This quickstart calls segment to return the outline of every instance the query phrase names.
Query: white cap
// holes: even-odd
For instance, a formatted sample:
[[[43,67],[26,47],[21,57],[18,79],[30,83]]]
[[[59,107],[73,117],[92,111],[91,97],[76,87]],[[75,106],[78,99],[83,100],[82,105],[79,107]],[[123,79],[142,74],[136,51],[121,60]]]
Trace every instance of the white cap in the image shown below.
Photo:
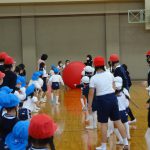
[[[121,90],[123,85],[123,81],[121,77],[117,76],[119,77],[116,77],[114,78],[115,86],[117,90]]]
[[[87,66],[84,68],[85,72],[93,72],[93,68],[91,66]]]
[[[82,83],[89,83],[89,77],[85,76],[83,78],[82,76],[82,80],[81,78]]]

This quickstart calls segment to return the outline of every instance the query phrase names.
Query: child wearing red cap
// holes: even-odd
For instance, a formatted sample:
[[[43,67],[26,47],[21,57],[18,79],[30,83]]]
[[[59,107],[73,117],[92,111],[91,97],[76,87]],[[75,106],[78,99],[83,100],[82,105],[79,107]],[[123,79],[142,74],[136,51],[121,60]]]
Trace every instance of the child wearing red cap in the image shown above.
[[[129,92],[129,88],[130,84],[125,70],[121,64],[120,64],[119,60],[119,56],[116,54],[112,54],[109,59],[109,62],[110,60],[112,66],[114,70],[114,77],[117,77],[118,76],[122,78],[123,82],[123,88],[127,89]],[[132,112],[132,111],[129,106],[128,110],[128,114],[131,120],[129,121],[130,125],[131,123],[135,123],[136,121],[136,119]]]
[[[0,55],[0,71],[4,72],[4,62],[6,57],[8,56],[6,52],[1,52]]]
[[[96,150],[105,150],[107,149],[106,145],[107,139],[107,134],[108,118],[109,118],[113,121],[114,121],[115,126],[117,127],[121,134],[123,138],[123,143],[124,145],[123,150],[128,150],[128,142],[124,126],[123,125],[121,122],[120,117],[118,105],[118,102],[114,92],[115,92],[113,88],[114,79],[113,75],[109,72],[105,70],[105,61],[103,57],[99,56],[97,56],[94,60],[94,64],[96,72],[96,74],[91,78],[90,82],[89,101],[89,110],[91,113],[92,109],[92,103],[94,95],[94,91],[96,90],[96,100],[98,120],[101,124],[102,137],[102,141],[101,146],[97,147]]]
[[[51,117],[45,114],[40,114],[33,116],[30,123],[29,128],[29,143],[31,144],[31,148],[28,149],[31,150],[49,150],[49,147],[51,150],[55,150],[55,147],[53,141],[53,137],[55,132],[57,128],[57,126],[54,122]]]
[[[3,83],[1,86],[7,86],[12,89],[13,89],[13,93],[15,91],[17,76],[13,71],[15,70],[13,70],[15,62],[13,58],[9,56],[8,55],[5,59],[4,64],[5,72],[4,70],[5,75]]]

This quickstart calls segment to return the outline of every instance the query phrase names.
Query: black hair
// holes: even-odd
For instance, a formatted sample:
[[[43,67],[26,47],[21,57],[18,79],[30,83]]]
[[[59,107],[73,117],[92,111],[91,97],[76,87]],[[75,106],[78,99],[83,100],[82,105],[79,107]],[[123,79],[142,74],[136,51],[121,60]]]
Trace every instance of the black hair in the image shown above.
[[[30,135],[28,138],[28,142],[33,145],[40,145],[38,146],[43,147],[48,144],[50,146],[51,150],[55,150],[55,146],[53,140],[53,136],[48,138],[42,139],[38,139],[32,138]]]
[[[58,65],[60,65],[62,62],[63,61],[58,61]]]
[[[11,64],[4,64],[4,68],[7,69],[12,70],[10,69],[14,66]]]
[[[43,63],[42,61],[39,66],[39,70],[42,70],[42,72],[45,65],[44,61]]]
[[[18,66],[17,65],[14,72],[16,73],[20,73],[21,68]]]
[[[42,54],[41,56],[41,60],[45,60],[43,61],[47,60],[48,56],[47,54]]]
[[[24,70],[25,69],[25,65],[23,64],[19,64],[18,66],[22,69],[20,70]]]
[[[100,69],[104,71],[106,71],[105,66],[97,66],[96,68],[95,66],[95,71],[99,70]]]
[[[115,95],[116,95],[123,91],[123,87],[119,90],[116,89],[115,91]]]
[[[119,61],[114,61],[113,63],[112,61],[112,66],[113,66],[117,63],[119,63]]]
[[[16,106],[12,106],[14,107],[8,107],[4,108],[8,111],[11,111],[12,109],[16,109]]]
[[[0,63],[4,63],[5,60],[4,59],[0,59]]]
[[[92,56],[89,54],[86,56],[91,60],[92,60]]]
[[[70,60],[66,60],[65,63],[70,62]]]

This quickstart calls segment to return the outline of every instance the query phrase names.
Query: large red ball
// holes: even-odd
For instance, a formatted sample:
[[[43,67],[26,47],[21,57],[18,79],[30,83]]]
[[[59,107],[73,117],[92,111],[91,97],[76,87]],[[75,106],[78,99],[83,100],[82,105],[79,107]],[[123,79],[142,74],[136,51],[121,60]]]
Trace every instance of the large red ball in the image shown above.
[[[68,66],[67,65],[63,71],[62,76],[65,84],[71,88],[75,88],[74,84],[80,84],[81,79],[82,75],[81,77],[81,72],[82,72],[85,66],[82,62],[75,61],[77,62],[71,62]]]

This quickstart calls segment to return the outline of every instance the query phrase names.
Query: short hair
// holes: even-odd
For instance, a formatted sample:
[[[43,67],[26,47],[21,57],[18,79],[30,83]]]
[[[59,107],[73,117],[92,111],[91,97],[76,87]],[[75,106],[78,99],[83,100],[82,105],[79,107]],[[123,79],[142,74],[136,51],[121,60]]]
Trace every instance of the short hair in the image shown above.
[[[45,60],[43,61],[47,60],[48,56],[47,54],[42,54],[41,56],[41,60]]]
[[[51,150],[55,150],[55,148],[53,140],[53,136],[48,138],[42,139],[36,139],[30,136],[28,138],[29,143],[35,145],[37,144],[38,145],[41,147],[47,145],[49,145],[51,149]]]
[[[105,66],[97,66],[96,68],[95,66],[95,71],[99,70],[100,69],[104,71],[106,71]]]

